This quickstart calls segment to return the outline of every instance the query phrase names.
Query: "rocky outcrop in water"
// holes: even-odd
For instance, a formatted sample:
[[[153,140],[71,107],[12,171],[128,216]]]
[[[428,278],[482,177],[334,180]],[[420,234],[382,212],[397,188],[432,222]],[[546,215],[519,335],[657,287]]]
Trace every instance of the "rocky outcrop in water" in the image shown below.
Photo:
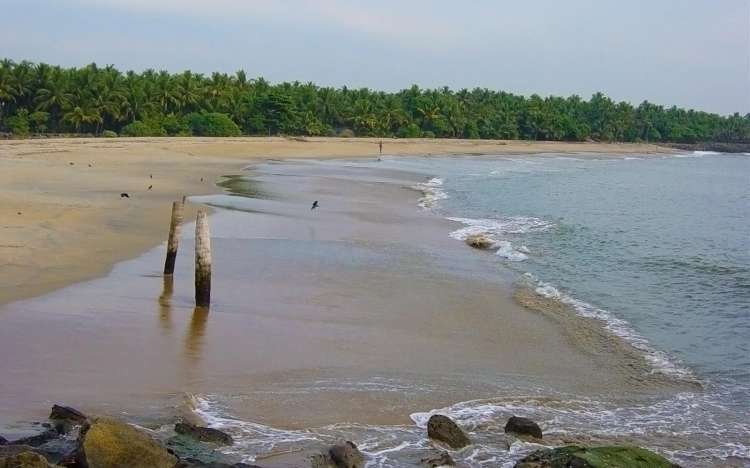
[[[471,441],[461,428],[452,420],[446,416],[442,415],[434,415],[430,417],[427,425],[428,435],[430,438],[444,443],[454,449],[459,449],[471,444]]]
[[[55,404],[52,408],[49,418],[50,420],[70,423],[75,424],[82,424],[86,422],[87,418],[83,413],[73,408],[67,406],[63,406]]]
[[[661,456],[645,449],[634,447],[627,447],[615,446],[588,448],[577,446],[568,446],[559,448],[540,450],[529,455],[515,464],[515,468],[567,468],[571,467],[580,468],[679,468],[679,465],[674,464]]]
[[[327,453],[317,454],[311,457],[310,462],[312,468],[364,468],[365,464],[365,458],[354,443],[350,441],[331,446]]]
[[[484,250],[492,248],[496,244],[490,237],[485,234],[474,234],[467,237],[466,236],[465,243],[471,247],[478,249]]]
[[[181,422],[176,424],[174,429],[176,433],[187,436],[199,441],[204,442],[214,443],[222,445],[229,445],[233,444],[233,440],[231,436],[217,429],[193,425],[193,424]]]
[[[154,468],[172,468],[177,464],[178,459],[150,437],[132,426],[123,422],[108,418],[98,418],[83,428],[80,439],[81,453],[82,458],[89,468],[113,468],[139,466],[146,466]]]
[[[347,440],[346,442],[332,446],[329,450],[329,456],[337,468],[364,468],[365,464],[364,456],[353,442]]]
[[[538,424],[527,418],[512,416],[507,422],[504,429],[506,433],[510,433],[534,437],[540,439],[543,437],[542,431]]]

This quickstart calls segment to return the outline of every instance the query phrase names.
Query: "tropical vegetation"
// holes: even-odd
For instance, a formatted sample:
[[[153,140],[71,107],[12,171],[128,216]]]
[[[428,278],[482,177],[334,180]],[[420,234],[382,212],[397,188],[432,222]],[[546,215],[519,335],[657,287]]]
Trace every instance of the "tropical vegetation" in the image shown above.
[[[188,71],[174,74],[164,71],[122,72],[111,66],[102,67],[92,64],[79,68],[66,68],[42,63],[16,62],[7,59],[0,61],[0,132],[20,136],[35,134],[84,134],[102,136],[153,136],[190,135],[216,136],[259,135],[296,135],[463,138],[633,142],[637,141],[690,143],[710,141],[750,143],[750,114],[725,116],[705,112],[658,105],[645,101],[637,106],[615,101],[598,92],[586,101],[579,96],[561,97],[524,96],[478,88],[454,91],[448,88],[424,89],[415,86],[396,92],[324,87],[300,82],[272,84],[261,78],[249,79],[243,70],[233,74],[213,73],[209,76]]]

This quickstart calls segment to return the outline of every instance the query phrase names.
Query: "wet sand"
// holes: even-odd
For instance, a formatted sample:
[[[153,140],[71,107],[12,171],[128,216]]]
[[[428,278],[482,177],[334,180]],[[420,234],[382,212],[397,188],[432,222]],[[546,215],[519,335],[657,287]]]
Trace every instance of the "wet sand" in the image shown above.
[[[247,138],[225,139],[195,138],[145,138],[141,139],[57,139],[0,141],[0,259],[0,304],[45,293],[70,284],[106,274],[116,262],[137,256],[165,239],[171,201],[185,195],[215,193],[214,180],[221,175],[235,173],[250,161],[274,158],[311,158],[372,157],[377,154],[377,139],[293,138]],[[653,145],[540,142],[454,140],[384,140],[384,153],[392,155],[489,154],[518,154],[548,152],[605,152],[614,154],[670,152],[674,150]],[[131,198],[121,199],[120,192],[127,192]]]
[[[612,348],[596,339],[578,343],[573,332],[543,314],[530,313],[514,301],[512,281],[492,258],[447,237],[454,224],[416,208],[418,193],[410,187],[425,180],[425,175],[320,162],[268,163],[254,170],[251,183],[232,179],[231,190],[253,193],[257,198],[214,195],[190,197],[191,204],[205,203],[217,208],[211,218],[214,265],[213,303],[210,312],[192,307],[192,226],[186,226],[173,282],[165,282],[160,274],[165,247],[160,246],[132,260],[120,263],[107,276],[0,307],[0,354],[6,358],[0,364],[0,425],[42,417],[51,403],[62,402],[90,412],[167,420],[189,409],[189,395],[217,396],[236,418],[283,428],[307,428],[343,422],[363,424],[410,424],[409,414],[472,399],[497,397],[542,387],[584,395],[663,392],[663,384],[645,379],[646,365],[629,354],[611,353]],[[310,200],[320,200],[320,209],[310,211]]]

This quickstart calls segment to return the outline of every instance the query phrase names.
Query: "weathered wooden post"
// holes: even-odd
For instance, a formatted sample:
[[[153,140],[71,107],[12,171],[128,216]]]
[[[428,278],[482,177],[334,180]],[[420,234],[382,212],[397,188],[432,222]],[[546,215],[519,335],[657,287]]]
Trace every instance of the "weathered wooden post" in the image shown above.
[[[172,275],[174,272],[176,256],[177,256],[181,225],[183,218],[184,204],[180,202],[174,201],[172,207],[172,212],[169,235],[167,247],[167,251],[164,268],[164,275]]]
[[[210,234],[206,210],[200,209],[197,214],[195,237],[195,296],[196,306],[201,307],[209,307],[210,303],[211,277],[211,255]]]

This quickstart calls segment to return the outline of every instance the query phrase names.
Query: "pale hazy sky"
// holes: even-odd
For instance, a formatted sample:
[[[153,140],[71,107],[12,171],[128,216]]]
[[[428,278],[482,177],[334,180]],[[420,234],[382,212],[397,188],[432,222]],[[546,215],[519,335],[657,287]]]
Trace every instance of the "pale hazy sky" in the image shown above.
[[[477,86],[525,94],[589,96],[598,89],[615,99],[638,103],[643,100],[722,113],[750,113],[750,0],[431,0],[287,0],[0,0],[0,56],[69,66],[89,63],[112,64],[121,69],[154,69],[233,72],[243,67],[251,77],[262,76],[273,82],[298,80],[327,85],[397,90],[415,83],[424,87],[471,88]]]

